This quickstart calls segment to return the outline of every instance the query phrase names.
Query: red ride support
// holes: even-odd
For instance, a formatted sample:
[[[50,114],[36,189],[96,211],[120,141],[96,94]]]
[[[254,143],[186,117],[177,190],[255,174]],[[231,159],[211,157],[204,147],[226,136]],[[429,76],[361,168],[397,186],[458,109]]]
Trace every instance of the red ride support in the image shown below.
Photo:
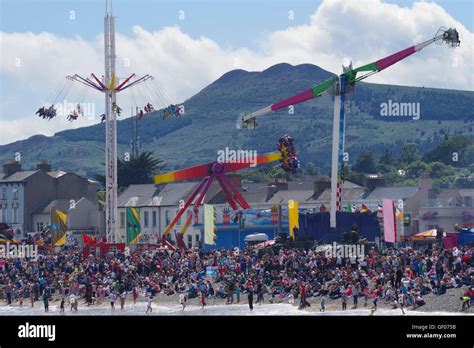
[[[209,179],[209,177],[207,177],[202,180],[198,186],[193,192],[186,202],[184,206],[180,209],[178,213],[175,217],[167,227],[164,232],[162,238],[163,240],[167,236],[180,218],[201,190],[204,185]]]

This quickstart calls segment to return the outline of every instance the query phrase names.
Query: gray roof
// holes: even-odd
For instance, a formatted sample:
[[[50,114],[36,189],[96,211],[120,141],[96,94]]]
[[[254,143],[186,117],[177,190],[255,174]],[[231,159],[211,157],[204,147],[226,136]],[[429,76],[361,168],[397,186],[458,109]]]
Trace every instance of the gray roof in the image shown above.
[[[385,198],[394,200],[410,198],[414,196],[418,192],[419,188],[417,187],[378,187],[368,195],[367,199],[372,200],[379,200]]]
[[[32,175],[40,171],[38,170],[34,170],[36,171],[22,171],[16,172],[9,176],[0,180],[0,184],[2,182],[20,182],[25,180]]]
[[[66,213],[69,211],[70,207],[70,201],[71,199],[75,201],[76,203],[80,201],[81,199],[85,199],[84,197],[80,198],[76,198],[72,197],[68,199],[58,199],[49,201],[42,205],[37,209],[34,212],[34,214],[49,214],[53,210],[58,210],[62,211]]]
[[[347,188],[343,186],[342,195],[342,200],[346,201],[350,201],[359,200],[363,198],[367,191],[367,189],[359,186],[360,185],[355,185],[358,187],[349,187]],[[319,200],[324,200],[322,201],[330,200],[331,198],[331,189],[329,188],[323,191],[317,198]]]
[[[59,170],[55,171],[52,171],[48,172],[48,176],[49,175],[54,178],[57,178],[66,174],[67,174],[66,172]]]
[[[179,200],[186,200],[190,195],[192,191],[198,184],[197,182],[186,182],[182,183],[168,183],[161,187],[157,187],[153,184],[130,185],[118,198],[118,207],[124,207],[131,206],[135,207],[150,206],[171,206],[179,204]]]
[[[267,203],[272,204],[286,204],[290,200],[295,200],[301,203],[305,202],[311,199],[314,193],[314,190],[281,190],[283,191],[278,191],[268,199]]]

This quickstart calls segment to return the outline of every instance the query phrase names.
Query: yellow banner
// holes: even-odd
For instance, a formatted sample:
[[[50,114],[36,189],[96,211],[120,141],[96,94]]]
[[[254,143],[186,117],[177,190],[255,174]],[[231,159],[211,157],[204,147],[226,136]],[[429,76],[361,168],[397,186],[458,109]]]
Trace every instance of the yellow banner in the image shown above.
[[[288,209],[289,229],[289,233],[292,238],[295,238],[293,230],[296,226],[299,230],[299,225],[298,206],[298,202],[294,200],[290,200],[289,202],[288,200]]]
[[[59,246],[64,245],[66,241],[67,223],[67,214],[59,210],[51,210],[51,222],[52,238],[52,242],[53,246]]]

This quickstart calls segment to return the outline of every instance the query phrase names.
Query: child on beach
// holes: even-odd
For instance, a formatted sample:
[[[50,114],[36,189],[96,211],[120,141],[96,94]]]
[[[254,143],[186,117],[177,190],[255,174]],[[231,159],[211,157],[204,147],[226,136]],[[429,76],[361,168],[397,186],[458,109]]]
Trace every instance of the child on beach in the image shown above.
[[[152,302],[153,298],[151,295],[148,300],[147,305],[146,314],[151,313],[152,313]]]
[[[324,295],[321,295],[320,306],[320,312],[325,312],[325,300]]]

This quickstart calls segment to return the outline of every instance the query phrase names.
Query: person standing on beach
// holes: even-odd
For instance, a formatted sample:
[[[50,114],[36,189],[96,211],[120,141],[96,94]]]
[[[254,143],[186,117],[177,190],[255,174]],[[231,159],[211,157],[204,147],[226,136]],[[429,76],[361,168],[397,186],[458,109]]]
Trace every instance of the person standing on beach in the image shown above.
[[[65,301],[64,296],[62,296],[60,304],[60,313],[64,314],[65,306]]]
[[[320,306],[320,312],[325,312],[325,300],[324,295],[321,295]]]
[[[133,287],[132,294],[134,305],[136,304],[136,301],[138,297],[138,292],[136,287]]]
[[[126,297],[126,293],[125,291],[120,294],[120,298],[121,310],[124,310],[124,308]]]
[[[204,291],[202,291],[201,294],[201,298],[202,310],[206,305],[206,295]]]
[[[179,295],[179,301],[183,308],[182,310],[183,312],[186,306],[187,298],[186,294],[183,294],[183,293]]]
[[[43,299],[44,304],[45,312],[49,312],[49,299],[47,295],[45,295],[44,294]]]

